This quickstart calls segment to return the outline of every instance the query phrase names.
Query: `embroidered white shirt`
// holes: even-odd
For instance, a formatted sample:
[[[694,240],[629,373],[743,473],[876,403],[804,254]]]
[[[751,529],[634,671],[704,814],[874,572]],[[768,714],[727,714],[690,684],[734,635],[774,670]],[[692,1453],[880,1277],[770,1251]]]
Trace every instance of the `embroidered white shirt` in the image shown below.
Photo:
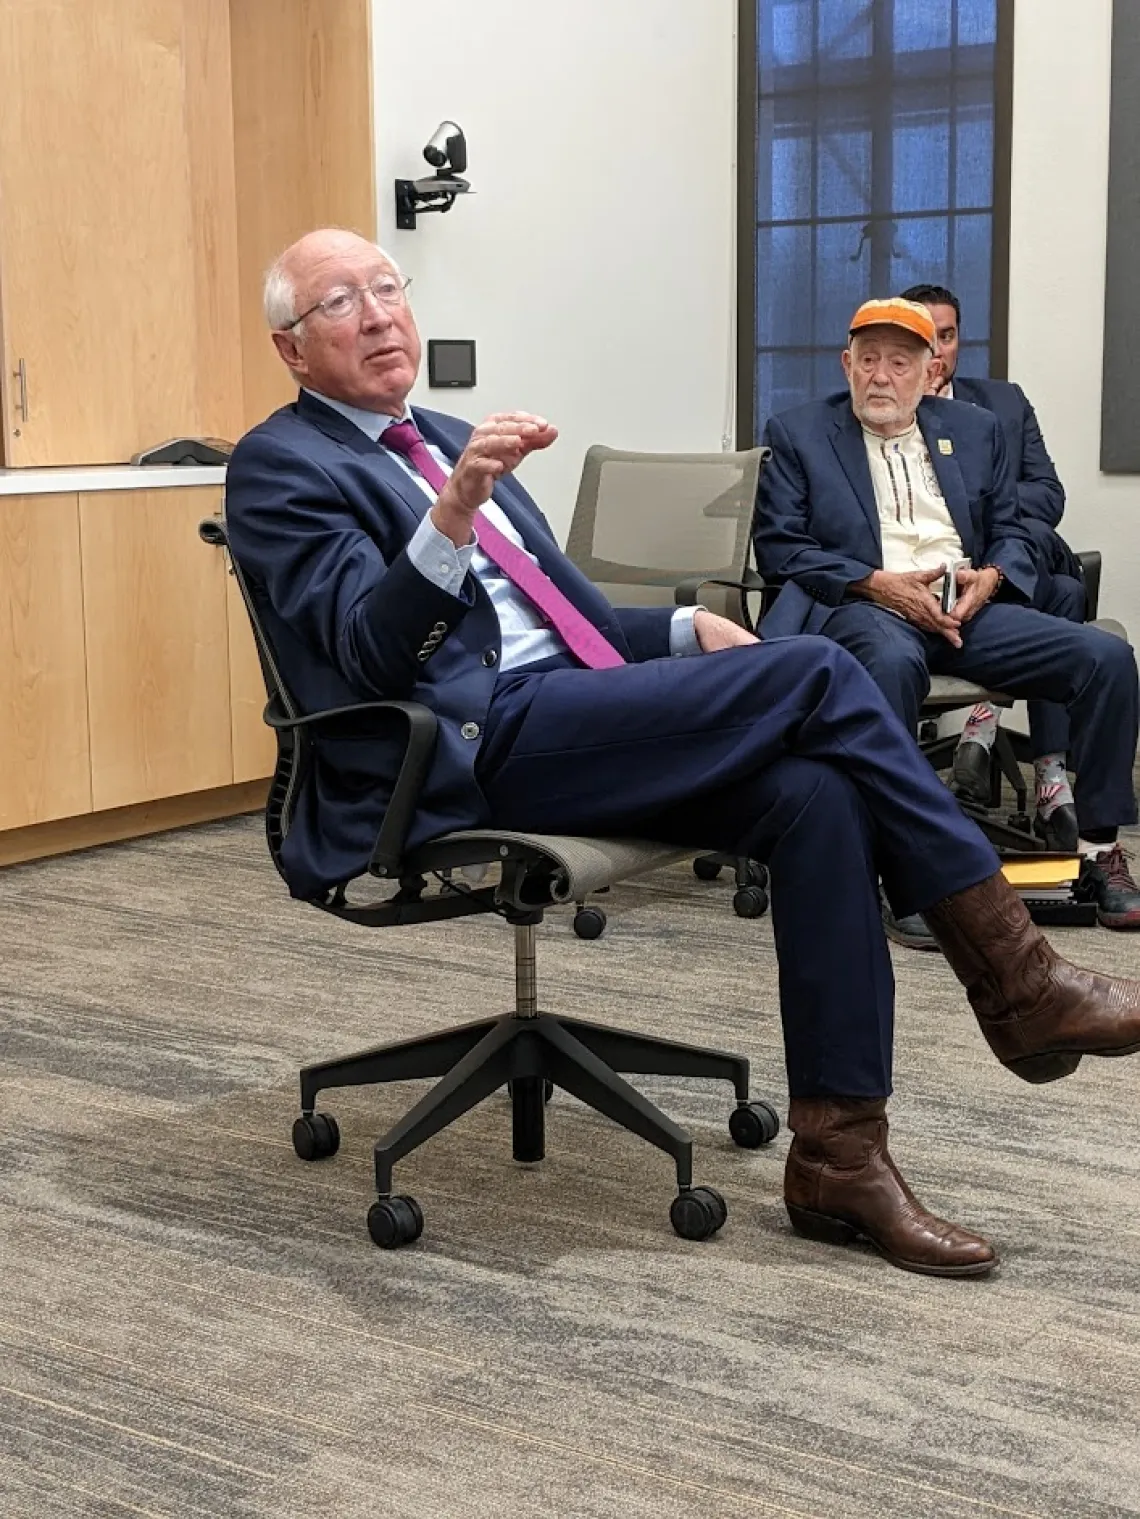
[[[951,517],[921,431],[916,421],[906,433],[888,439],[863,429],[880,524],[884,570],[895,573],[935,569],[964,558],[962,542]]]

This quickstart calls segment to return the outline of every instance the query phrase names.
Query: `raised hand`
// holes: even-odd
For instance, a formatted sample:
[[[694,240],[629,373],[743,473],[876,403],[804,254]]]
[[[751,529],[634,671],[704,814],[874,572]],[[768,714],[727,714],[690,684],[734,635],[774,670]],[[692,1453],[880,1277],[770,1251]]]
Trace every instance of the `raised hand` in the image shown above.
[[[557,430],[545,418],[524,412],[504,412],[491,415],[474,429],[431,513],[434,525],[460,547],[470,542],[475,514],[490,497],[497,481],[514,470],[529,453],[549,447],[558,437]]]

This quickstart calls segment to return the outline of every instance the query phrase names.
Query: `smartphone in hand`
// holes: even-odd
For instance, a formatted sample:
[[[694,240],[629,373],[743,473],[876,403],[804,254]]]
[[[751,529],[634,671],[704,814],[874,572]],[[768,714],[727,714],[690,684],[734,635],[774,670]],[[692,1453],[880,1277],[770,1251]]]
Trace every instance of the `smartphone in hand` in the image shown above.
[[[970,568],[970,559],[962,558],[950,564],[943,578],[940,601],[942,613],[948,614],[952,611],[958,597],[958,585],[957,578],[959,569]]]

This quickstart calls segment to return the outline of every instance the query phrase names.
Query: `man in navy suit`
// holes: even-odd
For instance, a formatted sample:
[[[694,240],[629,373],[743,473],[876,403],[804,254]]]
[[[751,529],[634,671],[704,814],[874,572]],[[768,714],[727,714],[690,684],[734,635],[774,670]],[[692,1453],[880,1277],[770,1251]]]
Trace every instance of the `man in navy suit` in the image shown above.
[[[957,297],[943,286],[924,284],[911,287],[902,296],[926,305],[935,323],[938,360],[931,393],[981,406],[995,414],[1001,425],[1014,478],[1021,523],[1034,542],[1039,570],[1032,604],[1040,610],[1079,623],[1086,617],[1085,591],[1079,561],[1057,530],[1064,510],[1066,494],[1047,451],[1034,409],[1019,386],[1006,381],[966,377],[958,374],[961,310]],[[1078,820],[1067,773],[1067,756],[1070,745],[1069,720],[1065,709],[1056,703],[1029,702],[1030,737],[1036,784],[1035,830],[1054,848],[1073,848],[1078,837]],[[985,803],[989,790],[989,755],[998,727],[999,713],[986,703],[971,713],[954,759],[954,783],[958,794]]]
[[[1002,427],[989,410],[926,394],[936,346],[935,325],[925,306],[899,298],[865,303],[856,313],[843,359],[849,390],[771,419],[764,439],[774,452],[761,476],[754,535],[757,564],[764,577],[783,586],[763,625],[764,634],[821,633],[851,650],[872,675],[912,734],[933,673],[960,676],[1023,697],[1061,703],[1072,721],[1077,814],[1102,923],[1113,928],[1140,928],[1140,896],[1115,841],[1117,827],[1137,820],[1132,775],[1137,743],[1138,695],[1134,653],[1122,639],[1033,609],[1038,570],[1033,544],[1022,521]],[[944,612],[932,589],[956,565],[957,602]],[[894,922],[893,931],[904,941],[923,948],[923,924]]]
[[[985,1240],[923,1211],[892,1163],[886,1144],[894,984],[877,905],[879,875],[902,910],[926,912],[997,1056],[1020,1077],[1037,1083],[1070,1074],[1083,1056],[1140,1050],[1140,985],[1081,972],[1055,956],[1000,873],[993,850],[941,786],[859,662],[826,638],[764,642],[705,610],[613,609],[560,551],[542,515],[512,474],[529,453],[554,443],[555,428],[528,413],[500,412],[476,427],[407,405],[421,351],[400,271],[376,245],[345,231],[311,233],[283,254],[266,279],[266,311],[275,344],[302,392],[239,442],[228,469],[226,507],[231,543],[255,597],[284,678],[304,710],[385,697],[418,700],[438,715],[439,733],[411,842],[461,827],[642,835],[769,861],[793,1130],[784,1186],[789,1216],[801,1233],[842,1242],[864,1234],[896,1265],[934,1275],[979,1275],[991,1270],[996,1254]],[[362,721],[359,733],[323,741],[283,846],[283,864],[295,895],[312,899],[363,872],[400,760],[399,738]]]

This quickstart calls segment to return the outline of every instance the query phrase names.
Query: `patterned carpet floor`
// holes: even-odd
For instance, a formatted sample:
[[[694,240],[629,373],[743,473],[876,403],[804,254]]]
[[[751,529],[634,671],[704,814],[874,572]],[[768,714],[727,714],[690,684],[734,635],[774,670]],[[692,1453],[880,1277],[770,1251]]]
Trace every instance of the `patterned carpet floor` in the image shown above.
[[[255,818],[244,818],[0,872],[3,975],[0,1042],[0,1514],[7,1519],[268,1519],[313,1513],[341,1519],[813,1516],[817,1519],[1101,1519],[1140,1512],[1140,1060],[1085,1063],[1071,1080],[1030,1089],[993,1062],[942,959],[894,951],[899,988],[894,1151],[928,1205],[987,1233],[1003,1254],[1001,1273],[983,1282],[939,1282],[894,1271],[869,1251],[812,1245],[791,1234],[779,1199],[787,1134],[762,1152],[739,1152],[727,1136],[728,1088],[660,1079],[643,1085],[698,1141],[697,1177],[725,1193],[731,1218],[715,1241],[687,1244],[670,1231],[671,1167],[665,1158],[558,1093],[549,1113],[548,1161],[534,1168],[512,1163],[507,1101],[492,1099],[398,1167],[398,1185],[424,1204],[426,1234],[412,1249],[381,1253],[366,1235],[373,1140],[425,1087],[329,1095],[344,1135],[337,1158],[306,1167],[289,1144],[300,1064],[507,1008],[513,991],[510,933],[493,919],[368,934],[289,901],[268,860]],[[755,1091],[785,1106],[771,923],[735,919],[726,883],[701,884],[681,867],[612,893],[607,935],[583,944],[558,913],[540,931],[540,1005],[747,1053]],[[1102,968],[1140,974],[1140,937],[1068,929],[1053,936],[1068,954]]]

